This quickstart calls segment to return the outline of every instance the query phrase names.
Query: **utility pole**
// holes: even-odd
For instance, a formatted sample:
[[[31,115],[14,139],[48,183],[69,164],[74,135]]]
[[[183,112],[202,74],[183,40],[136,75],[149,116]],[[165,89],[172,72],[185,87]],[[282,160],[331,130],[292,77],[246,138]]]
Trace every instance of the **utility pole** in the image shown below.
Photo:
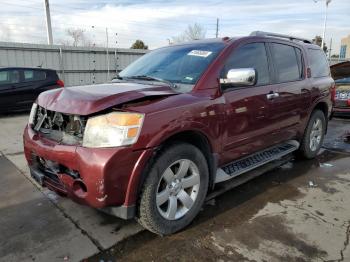
[[[109,55],[109,49],[108,51],[109,45],[108,29],[107,27],[106,30],[106,53],[107,69],[107,81],[111,80],[109,79],[110,77],[110,70]]]
[[[218,38],[219,28],[219,18],[217,18],[216,25],[216,38]]]
[[[44,3],[46,15],[46,19],[47,33],[47,37],[48,45],[52,45],[53,43],[52,29],[51,24],[51,20],[49,4],[49,0],[44,0]]]
[[[324,46],[326,33],[327,19],[328,10],[328,6],[331,1],[332,0],[326,0],[326,8],[325,15],[324,24],[323,33],[321,47],[323,51]]]

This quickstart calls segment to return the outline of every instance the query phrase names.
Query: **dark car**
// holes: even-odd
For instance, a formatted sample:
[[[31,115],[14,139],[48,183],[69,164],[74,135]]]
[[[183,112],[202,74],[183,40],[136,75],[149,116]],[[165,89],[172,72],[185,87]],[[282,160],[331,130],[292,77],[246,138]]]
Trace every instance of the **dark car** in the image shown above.
[[[335,96],[333,108],[333,115],[336,116],[350,116],[350,62],[342,62],[331,66],[332,75],[335,80],[336,86]]]
[[[262,168],[294,152],[305,158],[314,158],[320,150],[332,108],[331,98],[334,86],[327,60],[323,51],[309,41],[289,36],[260,32],[256,32],[247,37],[200,40],[161,48],[148,53],[122,71],[114,82],[106,84],[74,87],[49,91],[40,94],[32,109],[29,122],[24,132],[24,149],[32,177],[41,184],[80,203],[104,210],[125,219],[136,217],[143,226],[151,231],[162,235],[171,234],[187,226],[199,212],[208,193],[241,178],[250,177],[253,169]]]
[[[55,70],[48,69],[34,68],[8,67],[10,68],[0,68],[0,113],[16,111],[30,110],[33,103],[41,92],[64,86],[64,83],[59,78]]]

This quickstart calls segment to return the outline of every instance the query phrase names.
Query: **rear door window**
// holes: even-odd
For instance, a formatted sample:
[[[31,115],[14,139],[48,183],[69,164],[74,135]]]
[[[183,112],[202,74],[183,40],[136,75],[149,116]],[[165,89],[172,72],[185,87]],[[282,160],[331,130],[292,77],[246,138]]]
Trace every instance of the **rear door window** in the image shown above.
[[[227,75],[228,70],[232,69],[247,68],[254,68],[257,73],[257,85],[265,85],[270,83],[269,70],[267,55],[265,45],[264,43],[251,43],[243,46],[234,51],[228,59],[225,65],[225,70],[224,74]]]
[[[278,83],[296,81],[302,79],[301,59],[300,55],[298,58],[295,48],[292,46],[281,44],[275,43],[271,43],[271,51],[276,74],[276,79]]]
[[[311,73],[312,77],[324,77],[329,76],[330,72],[330,70],[329,65],[324,52],[320,49],[309,49],[308,56],[310,61],[310,65]]]
[[[46,73],[45,71],[37,70],[24,70],[24,82],[39,81],[45,80],[46,78]]]
[[[20,75],[18,70],[3,70],[5,71],[0,71],[0,85],[13,84],[19,83],[20,81]]]

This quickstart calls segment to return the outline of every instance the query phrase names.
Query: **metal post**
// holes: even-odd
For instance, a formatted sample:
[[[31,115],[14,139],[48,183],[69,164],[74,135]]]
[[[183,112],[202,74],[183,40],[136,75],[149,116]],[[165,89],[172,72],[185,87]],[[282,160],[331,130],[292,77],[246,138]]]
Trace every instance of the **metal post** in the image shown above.
[[[62,79],[65,83],[65,78],[64,63],[63,56],[63,52],[62,48],[59,48],[60,60],[60,69],[62,77]]]
[[[108,28],[106,28],[106,53],[107,69],[107,81],[111,80],[109,79],[110,77],[110,71],[109,56],[109,52],[108,48],[109,44],[108,33]]]
[[[46,15],[46,19],[47,33],[47,40],[49,45],[52,45],[53,43],[52,29],[51,24],[51,20],[49,4],[49,0],[44,0],[44,3]]]
[[[330,40],[329,52],[328,56],[329,54],[329,61],[331,61],[331,57],[332,47],[332,37]]]
[[[217,18],[216,27],[216,38],[218,38],[219,28],[219,18]]]

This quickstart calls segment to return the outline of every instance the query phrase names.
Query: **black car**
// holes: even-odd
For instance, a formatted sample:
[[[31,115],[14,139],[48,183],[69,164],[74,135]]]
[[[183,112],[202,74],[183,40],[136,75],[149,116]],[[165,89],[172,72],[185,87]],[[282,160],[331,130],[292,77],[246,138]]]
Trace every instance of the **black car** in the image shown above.
[[[38,68],[32,68],[8,67],[6,68],[0,68],[0,112],[4,113],[7,112],[29,110],[39,94],[44,91],[61,87],[64,87],[64,83],[59,78],[55,70]]]

